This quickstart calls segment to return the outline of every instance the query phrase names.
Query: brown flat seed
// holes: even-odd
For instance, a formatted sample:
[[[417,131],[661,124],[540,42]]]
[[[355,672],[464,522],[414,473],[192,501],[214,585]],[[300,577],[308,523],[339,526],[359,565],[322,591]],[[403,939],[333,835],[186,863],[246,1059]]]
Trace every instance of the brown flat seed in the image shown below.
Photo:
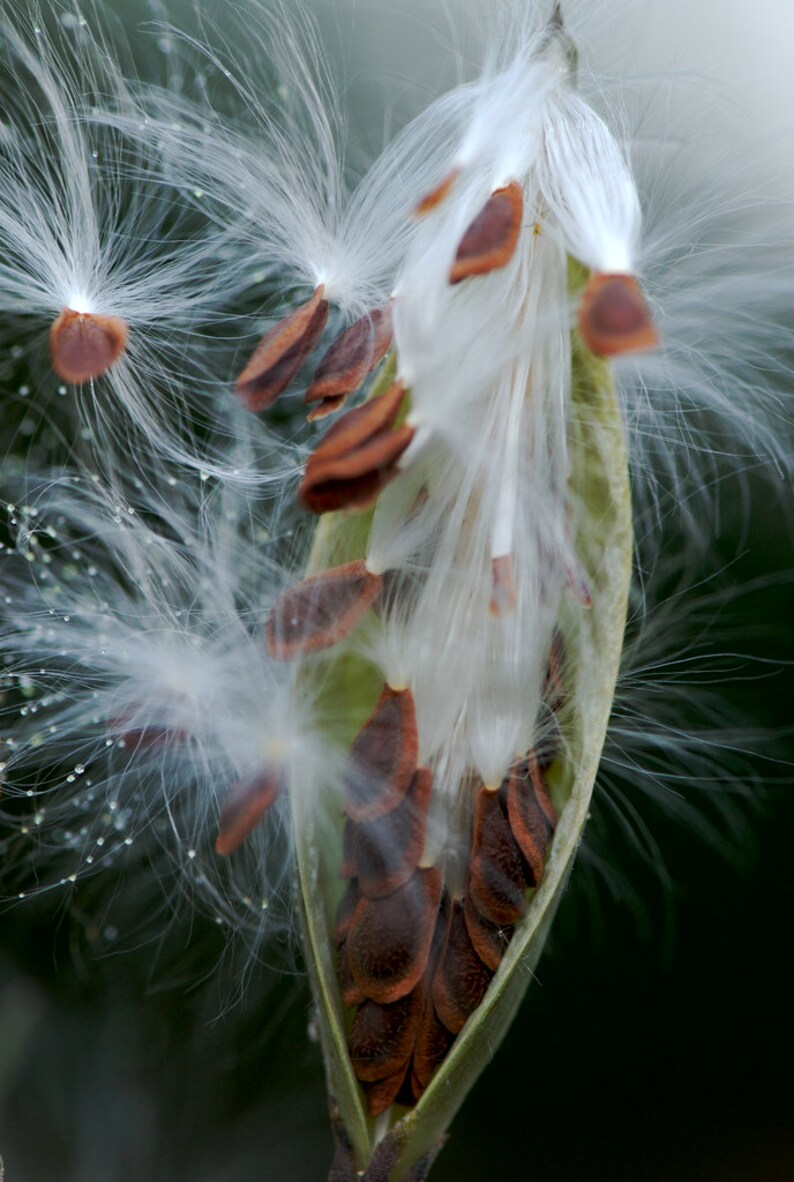
[[[427,1086],[434,1071],[443,1061],[454,1041],[454,1036],[443,1024],[436,1013],[431,997],[428,996],[419,1024],[413,1055],[412,1072],[416,1086],[412,1083],[415,1099],[418,1100],[422,1092]]]
[[[53,368],[59,377],[66,382],[80,384],[103,375],[119,360],[126,348],[129,332],[127,324],[119,317],[77,312],[65,307],[51,326],[49,337],[50,353]]]
[[[513,926],[500,926],[489,921],[481,914],[467,892],[464,898],[464,916],[469,936],[476,953],[485,966],[493,972],[497,970],[514,932]]]
[[[285,661],[306,653],[319,651],[338,643],[352,631],[378,596],[382,583],[381,577],[368,571],[363,560],[358,560],[309,578],[286,590],[271,609],[265,631],[267,651],[273,659]]]
[[[500,927],[514,925],[526,909],[525,892],[529,884],[521,854],[502,809],[498,793],[481,788],[476,802],[469,870],[469,889],[473,903],[484,917]]]
[[[313,422],[326,417],[342,407],[347,398],[344,394],[339,396],[323,398],[318,404],[307,416],[307,422]]]
[[[371,899],[387,896],[408,881],[419,863],[424,847],[426,825],[433,775],[428,768],[419,768],[415,774],[403,798],[395,808],[376,820],[355,825],[352,840],[352,860],[358,874],[358,885],[362,894]]]
[[[331,426],[320,441],[308,462],[307,467],[341,458],[355,451],[381,433],[393,427],[398,417],[406,389],[401,382],[395,382],[382,394],[349,411]]]
[[[433,979],[432,994],[435,1010],[444,1026],[453,1034],[458,1034],[467,1020],[480,1004],[491,981],[493,974],[478,956],[470,938],[464,916],[464,908],[461,900],[455,900],[451,911],[446,942]]]
[[[376,900],[360,899],[348,931],[347,946],[354,978],[367,997],[385,1005],[394,1002],[410,993],[419,984],[426,967],[434,931],[441,893],[441,874],[436,868],[418,869],[406,884],[385,898]]]
[[[319,363],[312,383],[304,397],[306,403],[333,400],[338,404],[359,388],[367,375],[383,357],[390,346],[392,338],[391,309],[387,307],[373,311],[355,322],[336,339]]]
[[[460,174],[460,168],[455,167],[443,177],[441,181],[420,200],[415,207],[414,212],[415,216],[423,216],[439,206],[446,198],[453,188]]]
[[[455,260],[450,272],[449,281],[453,285],[471,277],[487,274],[505,266],[514,254],[520,233],[523,214],[523,194],[520,184],[514,181],[505,187],[495,191],[481,211],[468,227],[459,245]]]
[[[374,1118],[385,1112],[399,1097],[405,1081],[408,1068],[407,1064],[402,1067],[392,1076],[364,1086],[369,1116]]]
[[[530,871],[532,886],[538,886],[542,880],[545,858],[555,823],[554,811],[544,785],[536,760],[532,756],[512,770],[508,779],[506,795],[508,818],[512,832]]]
[[[248,410],[260,411],[268,407],[287,386],[317,342],[327,321],[329,303],[324,297],[324,288],[320,284],[309,300],[294,310],[265,334],[235,383],[237,395]]]
[[[351,1061],[357,1078],[363,1082],[372,1082],[387,1078],[402,1068],[404,1072],[408,1064],[416,1037],[424,1001],[421,991],[414,992],[387,1006],[370,1000],[362,1001],[352,1023],[348,1042]]]
[[[362,1004],[366,999],[365,995],[356,982],[353,976],[346,943],[344,941],[338,949],[338,959],[337,972],[342,1003],[346,1007],[352,1009]]]
[[[282,777],[278,772],[265,768],[257,774],[240,781],[231,788],[221,811],[219,831],[215,844],[215,851],[221,855],[228,855],[237,850],[275,802],[282,788]]]
[[[352,743],[344,775],[345,811],[354,822],[372,822],[395,809],[401,802],[417,769],[418,737],[413,696],[409,689],[395,691],[385,684],[376,706]]]
[[[398,461],[414,436],[415,429],[405,425],[395,430],[381,433],[356,452],[327,464],[308,467],[299,489],[299,498],[306,509],[319,514],[339,510],[364,510],[372,506],[382,490],[399,472]]]
[[[659,338],[641,287],[634,276],[625,274],[593,274],[585,287],[579,310],[579,328],[586,345],[596,356],[614,356],[653,349],[659,345]]]

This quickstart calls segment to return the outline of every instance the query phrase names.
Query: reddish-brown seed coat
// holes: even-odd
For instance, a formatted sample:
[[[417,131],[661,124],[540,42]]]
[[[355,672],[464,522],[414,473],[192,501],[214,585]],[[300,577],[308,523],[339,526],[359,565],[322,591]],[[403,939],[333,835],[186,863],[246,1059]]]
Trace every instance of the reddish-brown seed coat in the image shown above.
[[[363,560],[358,560],[313,576],[286,590],[272,608],[266,626],[266,644],[269,655],[276,660],[289,660],[299,655],[328,648],[346,637],[360,621],[380,593],[382,578],[368,571]]]
[[[434,932],[442,887],[440,872],[435,868],[416,870],[407,883],[385,898],[376,900],[362,898],[356,908],[348,933],[346,944],[354,978],[367,997],[385,1005],[395,1002],[415,989],[425,972]]]
[[[452,1034],[458,1034],[469,1017],[481,1003],[493,975],[479,957],[472,943],[465,920],[462,900],[455,900],[451,910],[446,941],[433,980],[432,993],[434,1006],[440,1020]]]
[[[219,830],[215,845],[216,852],[221,855],[229,855],[240,847],[253,829],[262,819],[275,802],[282,788],[282,778],[279,772],[266,768],[255,775],[240,781],[231,788],[221,811]]]
[[[420,200],[415,207],[414,212],[415,216],[423,216],[440,205],[446,198],[453,188],[460,174],[460,167],[455,167],[443,177],[441,181]]]
[[[398,417],[405,393],[405,388],[401,382],[394,382],[384,393],[348,411],[327,430],[309,459],[307,467],[343,458],[366,444],[381,433],[393,427]]]
[[[49,337],[51,361],[55,371],[63,381],[80,384],[103,375],[119,360],[126,348],[129,332],[127,324],[118,317],[87,313],[80,313],[65,307],[51,326]]]
[[[596,274],[591,276],[584,290],[579,309],[579,328],[586,345],[595,355],[608,357],[652,349],[658,346],[659,338],[641,287],[634,276],[626,274]]]
[[[369,898],[380,898],[392,893],[406,882],[417,867],[423,851],[432,780],[432,773],[426,768],[418,768],[403,798],[394,809],[374,820],[353,826],[351,863],[355,868],[361,893]]]
[[[413,992],[390,1004],[382,1004],[368,999],[361,1003],[353,1021],[349,1037],[350,1058],[357,1078],[363,1082],[373,1082],[389,1077],[402,1068],[404,1073],[411,1056],[425,1000],[420,989]]]
[[[372,505],[384,487],[397,475],[399,459],[413,438],[416,430],[406,424],[394,430],[382,431],[357,449],[343,456],[325,461],[310,462],[299,488],[299,499],[305,508],[318,514],[343,509],[364,510]]]
[[[514,925],[524,912],[526,905],[525,892],[529,884],[521,854],[502,810],[499,793],[482,788],[476,801],[469,869],[469,890],[473,902],[482,915],[493,923],[502,926]]]
[[[528,759],[517,765],[508,777],[506,795],[507,810],[510,827],[531,874],[530,885],[539,886],[543,875],[545,858],[556,821],[552,804],[548,796],[537,761],[531,753]]]
[[[449,281],[453,285],[471,277],[484,275],[504,267],[513,256],[519,239],[523,214],[523,192],[519,183],[515,181],[493,193],[484,207],[467,229],[459,245],[455,260],[450,272]]]
[[[395,1102],[402,1102],[401,1098],[408,1069],[407,1064],[385,1079],[363,1085],[366,1097],[368,1114],[374,1118],[381,1115]]]
[[[238,378],[235,389],[246,409],[257,412],[267,408],[287,386],[317,342],[327,321],[329,305],[321,285],[316,289],[311,298],[288,315],[265,334]]]
[[[514,932],[514,927],[494,924],[482,915],[467,892],[464,898],[464,916],[470,940],[479,959],[493,972],[497,970]]]
[[[443,1024],[436,1013],[431,996],[428,994],[418,1028],[413,1055],[412,1065],[415,1078],[411,1083],[416,1101],[427,1086],[433,1073],[445,1058],[454,1041],[454,1036]]]
[[[343,400],[359,388],[366,377],[388,351],[392,338],[391,309],[387,308],[376,309],[356,321],[335,340],[319,363],[312,383],[303,398],[306,403],[317,401],[324,403],[332,401],[339,406]]]
[[[352,743],[344,774],[345,812],[355,822],[373,822],[396,808],[402,800],[417,769],[418,737],[413,696],[409,689],[395,691],[385,684],[373,711]]]

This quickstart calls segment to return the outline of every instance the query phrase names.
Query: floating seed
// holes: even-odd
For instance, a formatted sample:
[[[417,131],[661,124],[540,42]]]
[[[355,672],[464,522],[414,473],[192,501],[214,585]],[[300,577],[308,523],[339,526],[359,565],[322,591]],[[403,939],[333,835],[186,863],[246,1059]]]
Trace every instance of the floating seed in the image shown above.
[[[418,740],[413,695],[409,689],[396,691],[385,685],[372,713],[352,743],[344,775],[346,813],[354,822],[367,823],[377,820],[398,807],[409,787],[416,770]]]
[[[276,772],[266,769],[256,775],[240,781],[230,790],[221,812],[219,832],[215,844],[215,851],[221,855],[229,855],[240,847],[251,831],[262,819],[275,802],[282,788],[282,777]]]
[[[441,893],[441,874],[436,868],[418,869],[406,884],[385,898],[376,900],[360,899],[348,931],[347,946],[354,978],[367,997],[385,1005],[404,997],[416,988],[425,971],[434,931]]]
[[[377,309],[356,321],[335,340],[319,363],[312,383],[304,397],[306,403],[318,401],[322,404],[308,418],[315,419],[338,408],[346,398],[360,387],[366,377],[387,352],[392,340],[391,309]]]
[[[470,277],[483,275],[504,267],[513,256],[520,234],[523,212],[523,193],[520,185],[515,181],[493,193],[484,207],[467,229],[459,245],[454,263],[450,272],[449,282],[454,285]]]
[[[432,779],[432,773],[426,768],[419,768],[415,774],[403,798],[395,808],[376,820],[359,824],[353,828],[352,843],[352,862],[358,875],[358,885],[362,894],[369,898],[379,898],[391,893],[407,882],[417,867],[423,851]]]
[[[119,317],[77,312],[65,307],[51,326],[49,337],[50,352],[53,368],[60,378],[69,383],[80,384],[103,375],[119,360],[126,348],[129,331],[125,322]]]
[[[498,793],[481,788],[476,802],[469,870],[469,889],[473,903],[484,917],[500,927],[514,925],[524,912],[526,905],[525,892],[529,884],[521,854],[502,809]]]
[[[460,174],[460,169],[455,167],[431,190],[419,201],[414,210],[416,216],[423,216],[439,206],[446,198],[453,188]]]
[[[477,955],[484,965],[493,972],[497,970],[514,932],[513,926],[502,926],[492,923],[481,914],[467,892],[464,898],[464,916],[470,940]]]
[[[593,274],[585,287],[579,310],[579,329],[589,350],[598,356],[608,357],[652,349],[658,346],[659,340],[648,306],[638,281],[630,274]]]
[[[256,412],[267,408],[288,385],[320,337],[327,319],[329,305],[323,294],[325,289],[320,284],[308,301],[294,310],[265,334],[236,382],[236,391],[244,406],[249,410]]]
[[[470,938],[464,916],[464,908],[461,900],[455,900],[451,910],[446,942],[433,979],[432,993],[435,1010],[445,1027],[453,1034],[458,1034],[467,1020],[480,1004],[491,981],[493,974],[479,958]]]
[[[272,608],[266,626],[266,644],[269,655],[276,660],[289,660],[298,655],[322,650],[336,644],[352,631],[378,596],[382,582],[380,576],[370,573],[363,561],[358,560],[309,578],[285,591]]]

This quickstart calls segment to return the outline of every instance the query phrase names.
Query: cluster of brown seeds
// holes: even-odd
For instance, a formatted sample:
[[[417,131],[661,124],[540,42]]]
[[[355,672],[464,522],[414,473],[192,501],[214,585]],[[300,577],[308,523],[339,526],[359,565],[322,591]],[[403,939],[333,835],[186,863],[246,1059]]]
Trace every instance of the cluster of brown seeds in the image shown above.
[[[415,1105],[469,1017],[480,1004],[527,904],[527,891],[539,885],[556,818],[545,785],[545,774],[557,752],[554,743],[516,763],[497,791],[480,786],[475,795],[465,887],[458,895],[448,892],[439,867],[422,865],[432,781],[431,770],[417,766],[417,740],[413,701],[409,690],[396,691],[385,686],[374,710],[352,744],[345,783],[345,822],[342,877],[348,880],[333,932],[343,1004],[356,1010],[349,1033],[349,1050],[354,1071],[366,1094],[369,1113],[375,1117],[394,1103]],[[555,651],[547,686],[558,685],[559,659]]]

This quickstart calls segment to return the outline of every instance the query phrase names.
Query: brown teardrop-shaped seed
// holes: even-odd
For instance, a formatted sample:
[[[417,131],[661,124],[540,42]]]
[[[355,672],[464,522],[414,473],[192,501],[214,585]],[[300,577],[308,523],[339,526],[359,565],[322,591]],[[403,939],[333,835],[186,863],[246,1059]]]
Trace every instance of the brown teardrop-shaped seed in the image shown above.
[[[454,1036],[439,1019],[430,996],[428,996],[420,1020],[413,1054],[412,1067],[418,1087],[414,1089],[414,1097],[418,1100],[422,1090],[426,1088],[434,1071],[444,1060],[454,1041]]]
[[[342,458],[357,451],[374,437],[393,427],[398,417],[405,394],[403,383],[396,381],[384,393],[348,411],[328,429],[308,460],[307,467]]]
[[[126,349],[129,333],[127,324],[120,317],[78,312],[65,307],[51,326],[49,337],[50,352],[53,369],[62,380],[76,385],[104,375],[119,359]]]
[[[228,855],[238,849],[275,802],[283,786],[282,774],[271,768],[264,768],[258,773],[240,781],[232,787],[221,810],[219,830],[215,845],[216,852],[221,855]]]
[[[322,400],[346,398],[360,387],[367,375],[383,357],[390,346],[392,338],[391,309],[387,307],[380,309],[375,309],[352,324],[335,340],[319,363],[312,383],[303,398],[306,403]]]
[[[533,759],[520,765],[511,772],[507,782],[506,799],[510,827],[530,872],[530,885],[537,887],[542,880],[545,859],[554,826],[549,819],[549,810],[553,810],[536,763]]]
[[[456,284],[467,278],[487,274],[505,266],[513,256],[519,239],[523,214],[523,192],[519,183],[514,181],[505,187],[494,191],[484,207],[467,229],[459,245],[449,279],[450,284]]]
[[[436,868],[418,869],[404,886],[382,899],[372,900],[361,898],[348,930],[347,946],[354,978],[367,997],[384,1004],[395,1002],[416,988],[425,970],[433,937],[441,893],[441,874]]]
[[[451,912],[446,942],[433,978],[432,995],[436,1012],[441,1021],[452,1034],[458,1034],[467,1020],[480,1004],[491,981],[493,974],[477,955],[469,935],[464,916],[463,902],[455,899]]]
[[[335,919],[335,926],[332,933],[332,943],[338,949],[346,939],[351,920],[361,896],[355,879],[349,881],[347,887],[338,904]]]
[[[299,498],[304,507],[314,512],[320,513],[354,506],[363,508],[361,491],[365,484],[375,489],[375,497],[397,472],[397,462],[415,434],[415,428],[404,425],[396,429],[381,431],[356,448],[341,456],[320,460],[311,459],[299,488]]]
[[[408,1070],[408,1064],[406,1064],[393,1075],[385,1079],[363,1085],[366,1097],[367,1111],[370,1117],[374,1118],[383,1114],[391,1105],[397,1101],[403,1088]]]
[[[358,560],[311,577],[286,590],[279,598],[269,613],[265,634],[267,651],[274,660],[286,661],[303,654],[323,650],[339,642],[354,629],[378,596],[382,585],[382,578],[368,571],[364,560]]]
[[[338,949],[337,975],[341,1000],[346,1008],[353,1009],[360,1005],[366,1000],[366,996],[357,983],[352,973],[346,941]]]
[[[484,917],[497,925],[505,926],[514,925],[526,910],[525,892],[529,884],[521,854],[502,809],[498,793],[481,788],[476,802],[469,870],[469,889],[473,903]]]
[[[439,206],[447,197],[456,183],[461,171],[459,167],[454,167],[442,178],[440,182],[423,197],[416,205],[414,211],[415,216],[423,216]]]
[[[497,970],[514,932],[514,926],[502,926],[492,923],[481,914],[467,892],[464,898],[464,916],[470,940],[479,959],[493,972]]]
[[[375,821],[400,805],[417,769],[418,736],[413,695],[409,689],[397,691],[385,684],[373,711],[352,743],[344,774],[345,811],[352,820],[359,823]]]
[[[596,274],[591,275],[582,296],[579,311],[579,329],[588,349],[597,356],[609,357],[653,349],[659,345],[659,338],[641,287],[634,276],[626,274]]]
[[[373,1082],[392,1075],[401,1068],[406,1068],[412,1052],[424,1003],[422,990],[413,992],[390,1004],[382,1004],[368,999],[361,1003],[352,1023],[348,1043],[351,1062],[357,1078],[363,1082]]]
[[[346,395],[322,398],[316,406],[307,416],[307,422],[313,422],[326,417],[341,408],[346,400]]]
[[[418,768],[403,798],[394,809],[375,820],[358,824],[353,827],[352,844],[352,861],[356,868],[359,888],[364,896],[375,899],[390,894],[408,881],[418,864],[423,851],[432,780],[432,774],[428,768]]]
[[[287,386],[317,342],[327,321],[329,305],[324,296],[324,287],[319,285],[310,299],[285,317],[264,335],[236,382],[237,395],[248,410],[258,412],[268,407]]]

